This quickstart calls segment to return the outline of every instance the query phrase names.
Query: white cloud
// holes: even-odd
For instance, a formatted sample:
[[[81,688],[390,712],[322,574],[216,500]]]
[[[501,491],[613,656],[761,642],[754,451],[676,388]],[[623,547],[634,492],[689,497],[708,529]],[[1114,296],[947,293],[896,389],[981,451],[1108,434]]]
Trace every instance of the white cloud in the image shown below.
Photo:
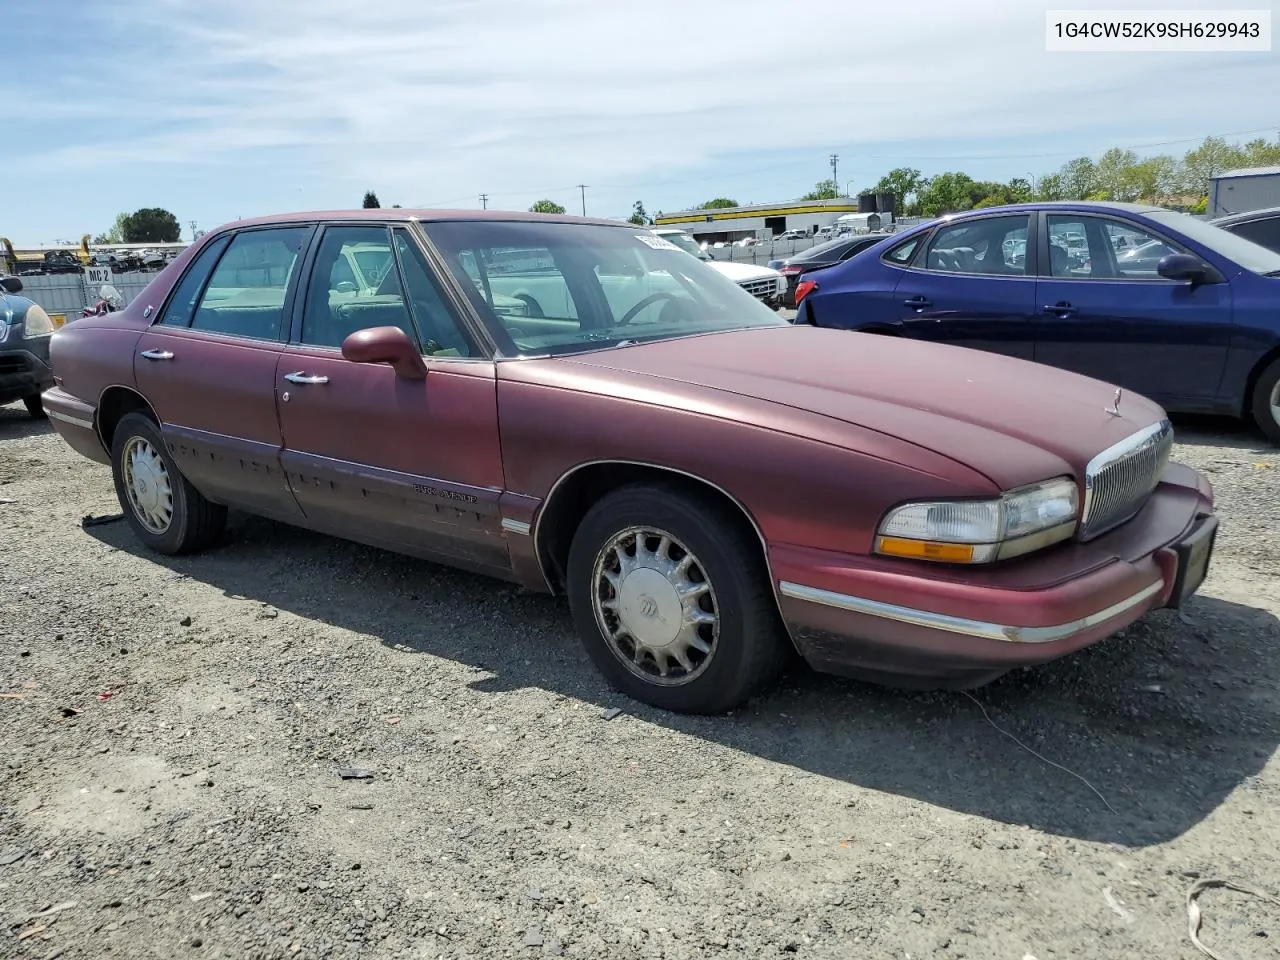
[[[488,192],[512,207],[558,187],[573,197],[579,180],[605,192],[613,185],[719,181],[728,190],[743,171],[725,166],[724,157],[772,153],[788,147],[813,151],[802,174],[790,159],[788,182],[811,183],[823,174],[826,152],[839,148],[845,169],[880,168],[881,144],[910,141],[914,155],[926,158],[961,140],[966,153],[1030,153],[1052,138],[1051,152],[1074,133],[1092,131],[1110,140],[1135,127],[1187,136],[1267,124],[1236,91],[1276,86],[1275,58],[1144,54],[1046,55],[1043,6],[1020,0],[905,0],[891,5],[820,1],[792,8],[773,0],[384,0],[369,4],[338,0],[99,0],[96,16],[126,19],[139,45],[85,61],[80,100],[22,100],[24,119],[51,109],[65,122],[110,115],[112,135],[87,145],[68,138],[27,158],[32,167],[50,175],[116,166],[249,163],[263,150],[285,148],[304,158],[320,177],[369,185],[408,204]],[[1058,165],[1059,158],[1026,163],[1039,170]]]

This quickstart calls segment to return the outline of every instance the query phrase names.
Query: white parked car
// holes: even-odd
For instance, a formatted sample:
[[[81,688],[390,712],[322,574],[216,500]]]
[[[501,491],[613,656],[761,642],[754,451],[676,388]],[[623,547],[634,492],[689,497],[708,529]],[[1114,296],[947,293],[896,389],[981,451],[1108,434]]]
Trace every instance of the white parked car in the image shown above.
[[[786,290],[786,280],[780,271],[768,267],[751,264],[717,260],[709,256],[689,234],[676,228],[654,227],[653,232],[704,262],[769,306],[776,309],[781,305],[782,297]]]

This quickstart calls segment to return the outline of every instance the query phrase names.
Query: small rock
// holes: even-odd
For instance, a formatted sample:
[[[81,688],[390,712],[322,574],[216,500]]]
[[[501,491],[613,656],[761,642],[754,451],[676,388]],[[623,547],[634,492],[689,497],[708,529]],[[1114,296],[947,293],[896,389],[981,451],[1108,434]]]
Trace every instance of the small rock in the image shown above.
[[[274,619],[279,617],[279,611],[270,606],[264,606],[262,610],[260,610],[257,616],[258,619]]]
[[[25,851],[12,849],[0,854],[0,866],[6,866],[19,862],[25,855]]]
[[[623,709],[614,707],[615,708],[610,708],[603,711],[602,716],[606,721],[614,719],[623,713]]]
[[[180,625],[184,627],[190,627],[192,624],[192,617],[188,615],[183,617],[180,621]]]
[[[358,780],[371,779],[375,776],[374,771],[359,768],[342,768],[337,771],[339,777],[344,780]]]
[[[538,947],[543,945],[544,941],[543,937],[540,931],[535,929],[531,929],[527,931],[525,939],[525,945],[529,947]]]

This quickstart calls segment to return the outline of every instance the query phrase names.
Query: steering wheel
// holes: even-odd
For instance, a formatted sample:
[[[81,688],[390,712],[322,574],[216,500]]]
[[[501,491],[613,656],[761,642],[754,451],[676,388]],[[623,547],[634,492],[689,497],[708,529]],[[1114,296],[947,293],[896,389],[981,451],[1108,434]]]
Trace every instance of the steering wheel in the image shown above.
[[[675,300],[684,299],[677,294],[669,291],[658,291],[643,298],[635,304],[614,324],[618,326],[627,324],[645,308],[660,300]]]

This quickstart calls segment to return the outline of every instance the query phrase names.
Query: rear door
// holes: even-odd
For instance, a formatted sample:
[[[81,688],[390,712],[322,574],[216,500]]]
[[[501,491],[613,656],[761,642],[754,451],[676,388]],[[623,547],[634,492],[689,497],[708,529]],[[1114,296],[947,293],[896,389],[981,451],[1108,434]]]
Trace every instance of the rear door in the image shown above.
[[[334,224],[324,227],[308,272],[309,280],[275,379],[284,447],[282,457],[291,487],[311,527],[495,574],[510,569],[498,506],[502,485],[494,365],[447,301],[412,235],[403,226]],[[429,373],[424,381],[401,378],[389,365],[355,363],[342,358],[342,340],[359,329],[397,325],[419,344]],[[349,262],[357,253],[361,269],[351,271]]]
[[[1033,321],[1035,314],[1036,280],[1028,271],[1028,260],[1021,252],[1033,227],[1029,213],[969,218],[937,228],[922,249],[912,250],[912,259],[893,292],[893,307],[903,334],[912,338],[950,343],[1001,354],[1030,359],[1033,353]]]
[[[134,366],[136,386],[157,413],[168,449],[185,476],[206,496],[253,512],[288,520],[301,516],[282,472],[279,456],[281,444],[275,397],[275,373],[287,330],[286,317],[298,288],[297,265],[314,229],[308,225],[243,230],[215,240],[195,258],[155,322],[139,340]]]
[[[1190,284],[1164,279],[1155,270],[1161,256],[1169,252],[1188,252],[1171,237],[1159,236],[1138,222],[1117,217],[1066,213],[1045,215],[1045,228],[1042,232],[1035,360],[1096,378],[1145,395],[1175,410],[1214,410],[1232,335],[1232,298],[1230,283]],[[1087,239],[1084,255],[1074,255],[1064,240],[1080,233]]]

